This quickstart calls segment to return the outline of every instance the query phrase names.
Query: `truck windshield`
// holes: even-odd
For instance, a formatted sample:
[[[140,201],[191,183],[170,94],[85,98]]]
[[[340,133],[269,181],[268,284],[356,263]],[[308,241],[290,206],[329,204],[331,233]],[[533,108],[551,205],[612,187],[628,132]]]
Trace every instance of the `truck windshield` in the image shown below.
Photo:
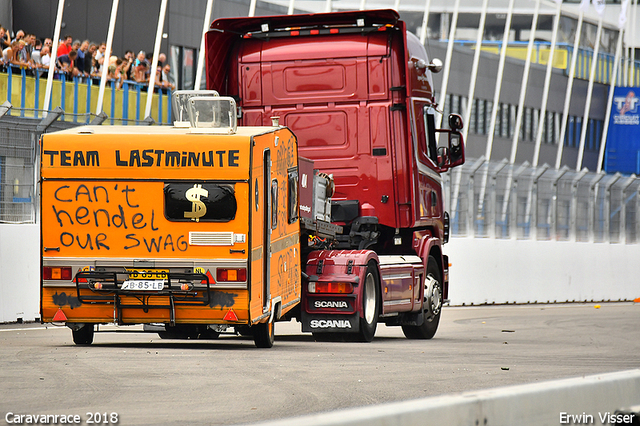
[[[164,184],[164,209],[165,217],[170,221],[209,221],[227,222],[235,219],[237,208],[237,201],[233,184],[219,184],[207,182],[173,182]]]

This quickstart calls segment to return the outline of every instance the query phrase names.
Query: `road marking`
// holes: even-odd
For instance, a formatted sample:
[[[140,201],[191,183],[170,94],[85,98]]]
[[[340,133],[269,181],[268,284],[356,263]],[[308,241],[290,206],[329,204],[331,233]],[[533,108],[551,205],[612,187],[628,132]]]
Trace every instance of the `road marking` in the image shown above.
[[[42,327],[36,327],[16,328],[4,329],[0,328],[0,332],[17,331],[32,330],[36,330],[57,329],[66,329],[66,327],[62,326],[52,326],[48,327],[44,326]]]

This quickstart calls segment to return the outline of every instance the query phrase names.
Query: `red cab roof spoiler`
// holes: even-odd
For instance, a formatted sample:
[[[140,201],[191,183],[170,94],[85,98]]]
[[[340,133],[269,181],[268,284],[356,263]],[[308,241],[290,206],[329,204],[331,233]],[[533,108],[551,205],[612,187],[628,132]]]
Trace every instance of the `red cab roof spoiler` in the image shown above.
[[[376,25],[395,25],[399,19],[398,13],[391,9],[382,9],[380,10],[354,11],[323,13],[267,16],[224,18],[217,19],[210,25],[210,30],[225,31],[230,31],[239,34],[247,32],[260,31],[262,24],[268,24],[273,28],[300,27],[315,25],[324,25],[333,26],[354,24],[357,19],[364,19],[367,26]]]

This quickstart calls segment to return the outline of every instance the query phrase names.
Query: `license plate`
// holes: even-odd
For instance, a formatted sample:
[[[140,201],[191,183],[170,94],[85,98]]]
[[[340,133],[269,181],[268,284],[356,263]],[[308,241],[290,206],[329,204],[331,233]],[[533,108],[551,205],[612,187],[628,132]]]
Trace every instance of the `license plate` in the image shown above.
[[[169,270],[153,269],[126,269],[130,280],[163,280],[167,279]]]
[[[158,291],[164,289],[164,280],[125,280],[121,288],[123,290],[151,291]]]

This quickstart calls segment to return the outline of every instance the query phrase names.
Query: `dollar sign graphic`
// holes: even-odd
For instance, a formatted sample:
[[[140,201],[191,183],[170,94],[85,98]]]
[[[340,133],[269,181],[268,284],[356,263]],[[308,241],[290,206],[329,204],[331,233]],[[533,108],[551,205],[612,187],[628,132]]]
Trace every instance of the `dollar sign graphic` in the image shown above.
[[[189,212],[184,212],[184,217],[189,218],[198,222],[200,218],[206,214],[206,205],[199,199],[202,197],[207,197],[209,192],[201,187],[203,186],[199,184],[195,184],[194,187],[186,191],[185,195],[187,199],[192,202],[192,210]]]

